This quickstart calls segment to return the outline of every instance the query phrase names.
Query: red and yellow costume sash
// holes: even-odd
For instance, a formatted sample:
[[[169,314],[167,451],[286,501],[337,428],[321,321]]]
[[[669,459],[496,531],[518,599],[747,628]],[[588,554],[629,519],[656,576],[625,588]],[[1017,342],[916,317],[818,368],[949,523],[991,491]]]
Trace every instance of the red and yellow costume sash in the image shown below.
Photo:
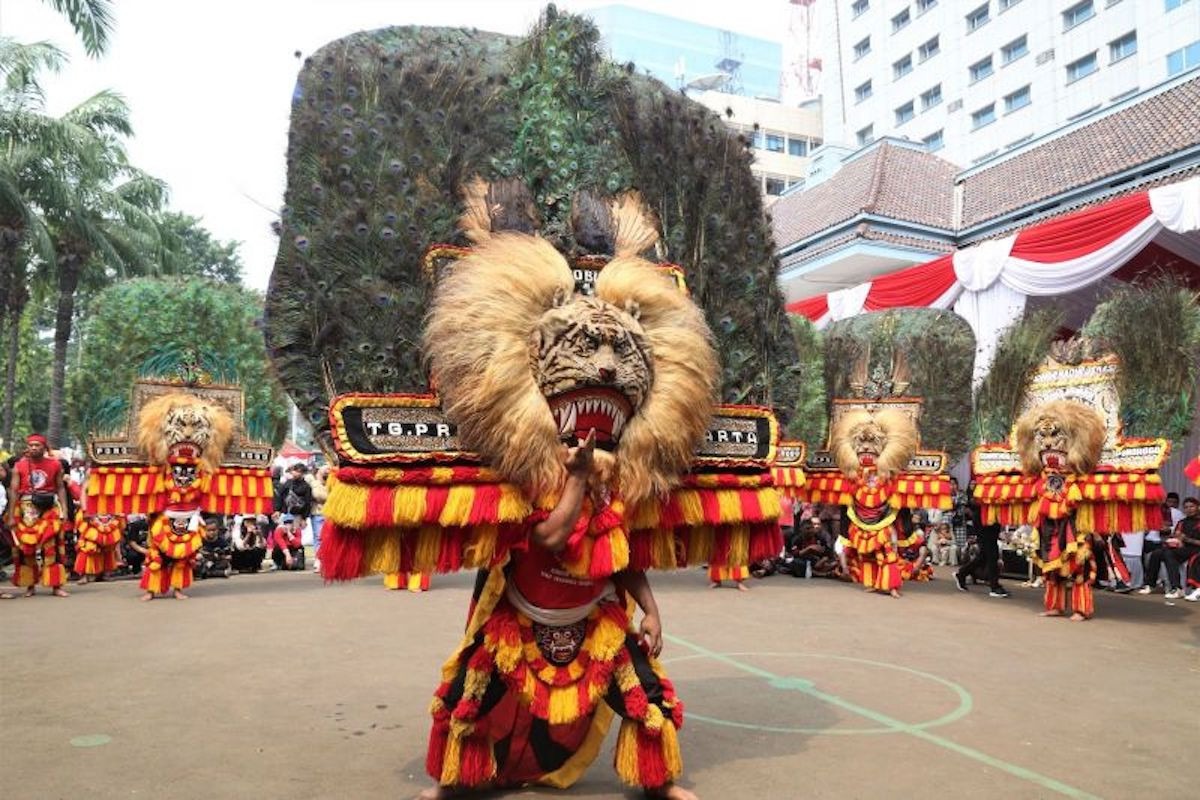
[[[1161,506],[1166,496],[1160,477],[1157,473],[1137,472],[1113,472],[1064,477],[1065,495],[1061,496],[1046,493],[1045,478],[1006,474],[978,476],[975,495],[983,507],[983,523],[1015,526],[1027,523],[1035,524],[1038,519],[1058,519],[1073,511],[1075,515],[1075,528],[1086,533],[1109,534],[1139,530],[1156,529],[1161,525]]]
[[[184,490],[177,489],[172,481],[170,466],[113,466],[97,465],[88,477],[86,511],[87,515],[105,515],[156,514],[170,505],[183,506],[198,504],[205,513],[224,515],[247,514],[270,514],[273,506],[274,490],[269,472],[266,468],[222,467],[212,471],[199,469],[196,482]]]

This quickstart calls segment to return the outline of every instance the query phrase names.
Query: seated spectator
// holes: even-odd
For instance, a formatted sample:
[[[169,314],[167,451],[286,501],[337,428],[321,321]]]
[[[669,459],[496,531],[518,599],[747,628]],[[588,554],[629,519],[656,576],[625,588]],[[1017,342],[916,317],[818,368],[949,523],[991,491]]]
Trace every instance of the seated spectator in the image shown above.
[[[951,522],[943,521],[936,524],[934,531],[928,542],[929,551],[932,563],[943,566],[955,566],[959,565],[958,548],[954,538]]]
[[[1154,551],[1148,559],[1145,585],[1137,591],[1141,594],[1151,594],[1153,577],[1158,575],[1160,566],[1165,566],[1169,588],[1165,596],[1169,600],[1184,597],[1180,576],[1182,566],[1188,566],[1188,584],[1197,587],[1186,596],[1189,601],[1200,601],[1200,499],[1189,497],[1183,500],[1183,517],[1163,540],[1162,547]]]
[[[236,571],[256,573],[259,571],[266,556],[266,542],[258,518],[253,516],[247,516],[234,522],[232,565]]]
[[[928,522],[923,510],[918,510],[913,516],[913,528],[909,535],[896,541],[897,552],[900,559],[900,570],[903,579],[911,581],[928,581],[934,577],[932,567],[929,563],[930,550],[927,544],[926,530]]]
[[[144,515],[130,515],[127,520],[121,544],[123,558],[131,574],[139,575],[144,564],[147,551],[147,543],[149,527],[149,519]]]
[[[298,570],[304,570],[304,552],[301,532],[296,526],[296,522],[294,516],[290,514],[283,514],[280,519],[280,523],[273,533],[271,544],[271,557],[277,569]]]
[[[790,544],[784,557],[784,565],[781,570],[800,578],[823,577],[836,577],[839,573],[838,560],[829,542],[819,518],[813,517],[804,522]]]

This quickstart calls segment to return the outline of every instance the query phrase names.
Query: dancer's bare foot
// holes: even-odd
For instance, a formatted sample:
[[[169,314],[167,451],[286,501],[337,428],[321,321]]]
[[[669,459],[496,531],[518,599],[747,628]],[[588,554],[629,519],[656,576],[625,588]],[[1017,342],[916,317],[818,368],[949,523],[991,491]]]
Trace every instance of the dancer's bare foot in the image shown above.
[[[1075,622],[1087,621],[1090,618],[1078,612],[1074,612],[1070,617],[1070,621]]]
[[[425,789],[416,796],[415,800],[448,800],[452,798],[460,797],[479,792],[485,792],[492,788],[490,784],[483,786],[469,789],[462,787],[436,786]]]
[[[180,590],[176,589],[173,593],[175,600],[184,600],[189,599],[189,595],[186,594]]]
[[[890,592],[890,596],[897,599],[901,597],[901,592],[897,589],[891,589]]]
[[[154,593],[147,591],[139,599],[143,602],[150,601],[154,599]]]
[[[87,576],[81,576],[76,583],[77,585],[82,586],[86,585],[89,582]]]
[[[710,587],[709,588],[713,589],[717,589],[721,587],[721,582],[719,581],[715,581],[710,583]]]
[[[68,597],[69,593],[64,590],[60,587],[55,587],[52,592],[53,596],[58,597]]]
[[[736,583],[736,587],[738,591],[745,592],[749,591],[749,587],[748,587],[742,582],[740,581]]]
[[[1039,616],[1046,617],[1058,617],[1063,616],[1062,612],[1057,610],[1048,610],[1040,613]]]
[[[32,597],[36,595],[36,590],[34,586],[29,586],[26,590],[23,597]]]
[[[647,798],[652,798],[655,800],[699,800],[696,794],[673,783],[668,783],[663,786],[656,789],[646,789],[644,793]]]

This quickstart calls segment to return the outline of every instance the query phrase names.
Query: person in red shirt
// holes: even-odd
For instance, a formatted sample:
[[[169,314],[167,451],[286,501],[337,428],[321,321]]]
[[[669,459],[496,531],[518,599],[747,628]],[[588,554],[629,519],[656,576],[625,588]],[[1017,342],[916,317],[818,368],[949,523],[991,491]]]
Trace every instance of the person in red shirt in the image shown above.
[[[25,590],[25,596],[34,596],[38,582],[50,588],[54,596],[65,597],[69,594],[61,588],[68,578],[65,564],[64,513],[67,508],[66,493],[62,465],[58,460],[47,455],[47,440],[40,434],[32,434],[26,439],[27,453],[15,463],[10,480],[9,524],[14,542],[14,565],[13,584]]]
[[[301,532],[296,528],[294,515],[284,514],[272,535],[271,542],[272,551],[271,556],[277,569],[298,570],[304,570],[304,552]]]

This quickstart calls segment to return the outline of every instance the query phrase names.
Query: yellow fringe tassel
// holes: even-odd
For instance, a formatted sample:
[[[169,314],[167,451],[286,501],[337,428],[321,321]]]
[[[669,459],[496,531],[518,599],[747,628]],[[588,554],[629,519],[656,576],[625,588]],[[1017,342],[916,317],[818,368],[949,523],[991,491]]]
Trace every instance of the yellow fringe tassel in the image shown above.
[[[708,525],[701,525],[691,529],[687,542],[687,558],[689,563],[702,563],[711,560],[715,535],[715,529]]]
[[[730,531],[730,550],[727,564],[744,565],[749,564],[749,549],[750,535],[749,528],[744,525],[737,525]]]
[[[436,526],[429,525],[421,527],[418,531],[406,532],[406,535],[417,535],[417,541],[413,557],[415,570],[422,572],[435,572],[442,542],[442,531]]]
[[[478,525],[471,530],[471,538],[468,544],[464,547],[463,558],[464,568],[477,569],[489,566],[495,554],[495,546],[499,533],[497,525]]]
[[[331,476],[329,495],[324,507],[325,517],[339,526],[358,529],[365,525],[368,494],[368,487],[340,482]]]
[[[626,785],[635,786],[641,786],[638,764],[638,724],[631,720],[622,720],[620,725],[615,749],[614,760],[615,770],[620,778]]]

